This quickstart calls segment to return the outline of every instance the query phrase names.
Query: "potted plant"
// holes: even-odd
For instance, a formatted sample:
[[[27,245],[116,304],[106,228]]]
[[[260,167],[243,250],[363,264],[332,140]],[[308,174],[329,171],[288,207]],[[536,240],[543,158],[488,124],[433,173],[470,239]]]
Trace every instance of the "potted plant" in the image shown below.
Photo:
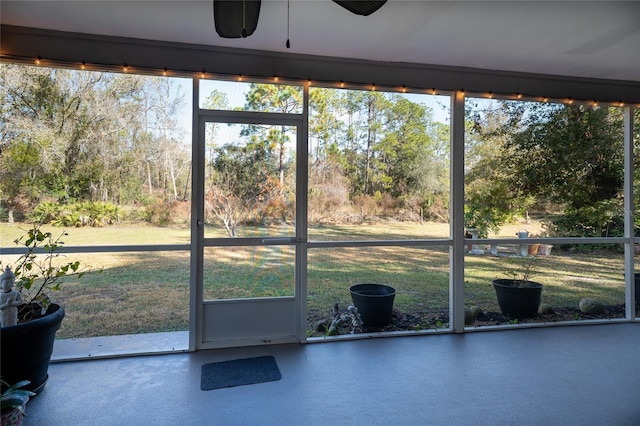
[[[366,327],[383,327],[387,325],[391,322],[393,309],[393,304],[396,292],[394,288],[388,285],[372,283],[364,283],[360,284],[356,284],[350,287],[350,292],[353,303],[363,322]]]
[[[504,271],[508,278],[494,279],[492,282],[500,309],[503,315],[514,318],[527,318],[535,316],[537,314],[540,303],[543,285],[530,279],[535,272],[535,267],[534,263],[536,258],[532,256],[528,256],[517,260],[511,257],[508,261],[510,266]]]
[[[25,380],[10,386],[2,380],[2,385],[7,389],[2,392],[0,405],[1,421],[1,426],[18,426],[22,424],[22,420],[25,413],[25,408],[30,396],[36,395],[32,392],[21,388],[28,385],[29,381]]]
[[[539,250],[542,246],[538,243],[533,243],[528,245],[528,255],[531,256],[535,256],[539,254]],[[533,233],[528,235],[528,238],[539,238],[540,236]]]
[[[48,376],[48,368],[56,332],[60,326],[65,314],[64,309],[49,298],[51,292],[59,290],[64,278],[72,275],[79,277],[83,274],[79,261],[66,262],[59,259],[59,249],[64,244],[61,238],[67,235],[64,231],[57,237],[40,229],[40,224],[36,224],[25,233],[27,234],[15,240],[16,244],[24,247],[24,253],[19,256],[12,268],[7,265],[0,277],[1,292],[0,308],[2,312],[2,321],[0,330],[1,348],[1,372],[3,382],[16,383],[28,380],[27,390],[37,393],[46,383]]]

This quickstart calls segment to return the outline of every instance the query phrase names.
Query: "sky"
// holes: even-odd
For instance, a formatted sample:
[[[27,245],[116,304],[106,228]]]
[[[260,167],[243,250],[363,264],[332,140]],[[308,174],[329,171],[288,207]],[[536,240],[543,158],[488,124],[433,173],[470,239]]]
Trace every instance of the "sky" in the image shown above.
[[[250,83],[245,83],[205,80],[200,80],[200,107],[202,107],[205,100],[210,92],[215,89],[220,90],[227,94],[227,99],[229,103],[229,109],[233,109],[237,107],[243,107],[245,100],[245,95],[250,87]],[[436,95],[407,93],[399,93],[413,102],[424,104],[432,110],[434,121],[449,124],[449,97]],[[185,93],[185,105],[180,110],[178,119],[179,124],[183,131],[183,143],[187,144],[191,144],[192,112],[191,106],[192,92],[192,83],[191,79],[175,79],[178,82],[175,94],[179,90]]]

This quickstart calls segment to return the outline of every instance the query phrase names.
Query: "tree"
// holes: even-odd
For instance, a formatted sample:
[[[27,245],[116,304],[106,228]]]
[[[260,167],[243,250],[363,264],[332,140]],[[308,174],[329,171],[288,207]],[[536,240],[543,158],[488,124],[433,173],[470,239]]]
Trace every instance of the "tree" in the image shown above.
[[[63,203],[75,200],[100,201],[116,203],[144,203],[143,186],[147,186],[150,195],[156,187],[163,197],[178,199],[178,188],[187,184],[190,171],[190,151],[181,146],[178,139],[179,131],[175,118],[176,110],[183,101],[181,94],[173,92],[174,84],[167,79],[143,76],[8,65],[0,67],[1,95],[3,100],[0,112],[0,130],[2,138],[0,145],[0,194],[9,208],[9,219],[13,214],[12,208],[19,202],[29,207],[43,200],[56,200]]]
[[[505,103],[505,108],[511,116],[509,127],[518,129],[507,145],[515,154],[512,159],[513,169],[518,172],[512,175],[512,180],[518,189],[539,198],[547,199],[564,208],[564,215],[553,220],[556,232],[565,236],[601,236],[622,235],[622,193],[624,173],[624,157],[622,123],[622,112],[620,108],[578,105],[556,105],[534,104],[523,110],[521,106]]]
[[[270,84],[255,84],[254,82],[246,96],[246,105],[247,109],[255,111],[275,112],[282,113],[292,113],[301,111],[302,98],[300,88],[296,86],[290,86]],[[270,127],[266,128],[258,125],[251,125],[246,128],[244,135],[260,135],[260,138],[266,143],[269,150],[277,150],[278,166],[278,172],[281,188],[284,187],[286,161],[286,146],[289,139],[287,135],[288,131],[286,127],[282,126],[279,132]]]
[[[269,169],[268,162],[265,160],[268,154],[262,145],[250,145],[240,146],[228,144],[216,150],[215,157],[210,165],[213,171],[211,183],[205,197],[205,203],[208,211],[212,213],[223,222],[230,238],[237,237],[237,227],[252,212],[259,202],[264,201],[273,191],[277,186],[272,177],[273,171]]]
[[[471,105],[467,112],[469,119],[466,133],[465,172],[465,227],[476,229],[480,238],[486,238],[490,232],[497,232],[502,224],[512,220],[525,211],[531,200],[524,191],[519,191],[512,181],[512,175],[519,173],[515,168],[513,161],[517,156],[516,150],[509,146],[508,122],[509,118],[494,101],[487,105],[475,106]]]
[[[430,186],[434,188],[439,185],[427,183],[432,172],[423,166],[433,166],[434,148],[434,143],[428,133],[428,127],[431,121],[431,117],[424,105],[417,104],[399,96],[392,96],[391,103],[385,110],[386,117],[383,132],[383,137],[377,148],[378,154],[388,183],[385,188],[393,197],[399,197],[408,193],[423,190]]]
[[[534,203],[550,203],[562,212],[550,220],[549,228],[557,236],[604,236],[619,235],[622,231],[623,138],[622,125],[622,112],[620,108],[510,101],[492,102],[489,108],[473,108],[470,114],[465,198],[467,219],[494,228]]]
[[[310,92],[309,123],[309,215],[311,220],[314,215],[322,216],[329,212],[335,213],[339,208],[348,203],[348,182],[344,175],[343,168],[344,162],[340,160],[344,158],[339,148],[341,144],[341,136],[346,124],[340,119],[344,109],[344,101],[337,90],[320,88],[312,88]]]

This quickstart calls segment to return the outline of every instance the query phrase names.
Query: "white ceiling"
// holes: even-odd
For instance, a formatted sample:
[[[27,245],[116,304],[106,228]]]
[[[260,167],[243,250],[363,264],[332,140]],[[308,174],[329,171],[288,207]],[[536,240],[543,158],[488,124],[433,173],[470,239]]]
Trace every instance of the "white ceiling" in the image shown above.
[[[1,0],[0,5],[0,21],[4,24],[94,34],[209,45],[371,60],[470,67],[476,68],[622,80],[640,81],[640,2],[586,1],[415,1],[390,0],[378,11],[367,17],[355,15],[329,0],[290,0],[290,49],[286,49],[287,29],[287,0],[263,0],[257,29],[253,35],[245,39],[222,39],[214,30],[212,1],[156,1],[152,0],[118,1],[23,1]]]

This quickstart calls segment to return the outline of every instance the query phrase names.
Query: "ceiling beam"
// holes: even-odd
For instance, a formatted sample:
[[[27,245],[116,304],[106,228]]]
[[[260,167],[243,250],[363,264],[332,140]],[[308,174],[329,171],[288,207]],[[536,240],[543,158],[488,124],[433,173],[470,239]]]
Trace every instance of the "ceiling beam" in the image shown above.
[[[71,63],[99,64],[117,66],[126,63],[132,68],[161,69],[198,73],[203,70],[212,73],[270,78],[277,75],[282,78],[332,83],[343,81],[347,83],[394,87],[403,85],[411,89],[450,91],[464,90],[469,93],[520,94],[528,97],[543,96],[553,99],[571,98],[576,100],[640,104],[640,81],[609,80],[456,67],[372,61],[239,49],[73,33],[2,25],[0,37],[0,50],[4,61],[18,61],[14,58],[34,58]]]

